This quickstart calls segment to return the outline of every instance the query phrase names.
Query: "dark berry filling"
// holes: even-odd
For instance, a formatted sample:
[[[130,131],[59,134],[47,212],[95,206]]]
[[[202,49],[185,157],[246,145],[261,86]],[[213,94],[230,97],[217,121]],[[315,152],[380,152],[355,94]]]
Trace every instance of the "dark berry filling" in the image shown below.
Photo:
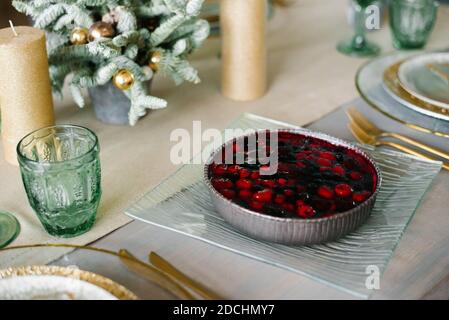
[[[243,163],[230,165],[213,162],[209,167],[209,177],[214,188],[225,197],[242,206],[258,212],[277,217],[309,219],[313,218],[328,217],[352,209],[366,200],[374,193],[377,183],[377,176],[375,168],[364,156],[355,151],[345,147],[334,145],[324,140],[288,132],[278,132],[278,168],[275,174],[268,175],[260,174],[269,170],[269,165],[261,165],[257,155],[260,148],[269,155],[270,150],[270,141],[268,133],[264,140],[257,137],[256,147],[251,149],[246,138],[239,142],[233,141],[232,155],[228,155],[227,160],[232,159],[237,162],[236,152],[243,152]],[[223,154],[224,162],[227,149]]]

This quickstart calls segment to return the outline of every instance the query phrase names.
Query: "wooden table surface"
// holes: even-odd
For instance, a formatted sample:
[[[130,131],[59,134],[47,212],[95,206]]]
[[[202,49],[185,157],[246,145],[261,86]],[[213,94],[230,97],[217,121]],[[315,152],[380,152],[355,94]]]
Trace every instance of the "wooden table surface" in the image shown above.
[[[295,123],[305,123],[320,116],[325,112],[330,111],[357,95],[354,85],[354,74],[363,61],[339,55],[334,48],[336,42],[348,33],[344,20],[345,1],[314,1],[298,1],[296,8],[279,13],[271,28],[287,28],[285,35],[294,32],[302,34],[294,38],[300,43],[287,43],[280,38],[278,43],[270,42],[271,89],[267,96],[260,101],[253,102],[252,112]],[[136,221],[93,244],[115,250],[122,246],[130,249],[144,260],[149,250],[155,250],[181,268],[187,273],[207,284],[224,297],[232,299],[349,299],[355,297],[348,294],[300,275],[253,260],[170,231]],[[440,195],[449,188],[449,174],[442,172],[420,208],[383,275],[380,290],[373,292],[372,299],[403,299],[432,298],[449,299],[449,250],[440,248],[449,245],[449,237],[445,235],[449,230],[448,203]],[[326,117],[312,127],[349,139],[353,138],[345,127],[346,120],[342,110],[335,115]],[[447,23],[438,25],[430,45],[438,48],[448,46],[447,40],[441,37],[449,27]],[[369,36],[387,51],[392,50],[388,30],[382,30]],[[372,118],[393,130],[397,126],[395,122],[385,118],[362,103],[364,112],[373,114]],[[290,94],[287,90],[294,90],[295,98],[278,101],[269,101],[272,92],[286,90],[286,96]],[[288,63],[302,64],[298,73],[276,80],[276,74],[281,75],[291,67]],[[405,134],[414,135],[423,140],[432,138],[405,128],[401,128]],[[434,143],[449,150],[449,140],[437,139]],[[449,16],[449,8],[441,8],[439,22]],[[283,23],[298,20],[298,28],[291,30]],[[287,53],[297,58],[284,63],[281,58]],[[296,89],[285,85],[285,80],[297,83]],[[429,215],[435,218],[435,222],[427,223]],[[257,108],[262,104],[271,108]],[[438,221],[444,225],[437,227]],[[200,120],[204,116],[196,115]],[[436,209],[431,204],[438,204]],[[215,108],[214,113],[220,114]]]
[[[299,125],[303,125],[317,119],[358,96],[354,83],[354,76],[359,66],[366,61],[341,55],[335,49],[336,42],[351,34],[345,16],[347,0],[298,0],[293,7],[278,10],[269,27],[269,92],[261,99],[250,103],[232,102],[219,94],[220,81],[219,40],[212,40],[194,57],[193,64],[198,67],[203,81],[199,86],[186,85],[176,88],[168,80],[157,77],[153,94],[166,98],[170,104],[167,109],[152,113],[132,128],[122,128],[98,123],[89,109],[78,111],[69,99],[57,105],[58,122],[80,124],[90,127],[99,135],[102,148],[103,196],[99,220],[90,235],[109,223],[109,230],[128,222],[123,215],[124,209],[177,168],[169,162],[170,132],[177,127],[192,131],[192,120],[201,120],[203,127],[223,129],[229,122],[243,112],[250,112]],[[136,254],[143,257],[150,249],[155,250],[188,273],[215,288],[225,297],[255,299],[274,298],[298,299],[305,298],[351,298],[352,296],[299,275],[267,265],[171,232],[134,222],[92,244],[112,248],[131,245]],[[425,254],[421,251],[408,250],[401,252],[399,247],[385,275],[386,287],[376,296],[390,298],[421,298],[433,290],[440,296],[445,289],[444,270],[449,278],[449,257],[443,256],[428,262],[428,272],[404,267],[421,259]],[[26,212],[26,222],[29,226],[39,224],[29,211],[17,171],[10,173],[10,168],[0,163],[0,173],[4,179],[0,184],[3,194],[0,200],[0,207],[15,212]],[[447,206],[439,208],[439,215],[434,222],[438,242],[430,232],[419,235],[419,224],[414,230],[416,237],[412,236],[410,240],[424,243],[415,243],[425,250],[432,250],[432,246],[447,246],[441,233],[449,234]],[[449,7],[440,7],[438,20],[428,47],[440,48],[449,46],[447,35],[449,28]],[[380,31],[370,33],[369,37],[382,46],[384,53],[392,50],[390,34],[386,23]],[[401,274],[402,270],[421,274],[419,283],[410,283],[408,292],[396,292],[394,285],[395,280],[407,281],[408,275]],[[447,174],[440,188],[431,192],[447,192]],[[86,238],[73,238],[70,243],[89,242],[89,232]],[[43,233],[35,237],[35,242],[45,237]],[[411,274],[409,279],[416,279],[416,274]],[[138,234],[140,241],[133,241]]]

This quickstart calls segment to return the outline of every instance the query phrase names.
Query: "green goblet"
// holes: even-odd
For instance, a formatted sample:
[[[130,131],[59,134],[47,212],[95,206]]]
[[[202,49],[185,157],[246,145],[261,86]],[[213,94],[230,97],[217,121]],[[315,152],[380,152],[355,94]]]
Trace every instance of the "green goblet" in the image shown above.
[[[339,42],[337,46],[337,50],[342,53],[347,55],[361,57],[365,57],[377,55],[380,51],[380,47],[373,43],[368,41],[365,36],[365,12],[367,7],[377,2],[376,0],[354,0],[355,22],[355,35],[350,39]]]

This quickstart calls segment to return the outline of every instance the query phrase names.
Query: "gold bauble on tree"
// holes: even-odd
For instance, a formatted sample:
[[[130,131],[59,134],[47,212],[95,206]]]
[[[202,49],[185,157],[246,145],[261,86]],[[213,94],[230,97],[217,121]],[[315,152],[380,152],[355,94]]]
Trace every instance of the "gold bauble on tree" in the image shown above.
[[[101,38],[112,38],[115,34],[115,30],[112,24],[100,21],[93,24],[89,29],[89,34],[88,38],[89,42],[92,42]]]
[[[155,51],[150,53],[149,66],[154,72],[158,71],[160,62],[161,62],[162,58],[162,53],[159,51]]]
[[[71,33],[70,40],[73,45],[83,45],[87,43],[88,41],[88,36],[89,32],[86,28],[76,27]]]
[[[121,69],[114,75],[113,79],[113,83],[118,89],[123,90],[128,90],[134,83],[134,76],[130,71],[125,69]]]

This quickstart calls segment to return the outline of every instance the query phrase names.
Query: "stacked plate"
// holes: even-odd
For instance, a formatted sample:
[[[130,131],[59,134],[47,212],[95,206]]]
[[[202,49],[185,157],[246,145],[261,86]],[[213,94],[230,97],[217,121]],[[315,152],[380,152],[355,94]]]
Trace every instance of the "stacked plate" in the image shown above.
[[[119,299],[128,300],[138,299],[134,294],[124,287],[113,281],[108,278],[89,272],[73,268],[57,266],[25,266],[0,270],[0,300],[115,300]]]
[[[442,52],[426,53],[397,53],[381,57],[367,63],[359,70],[356,81],[359,90],[363,98],[384,113],[395,119],[408,124],[413,127],[441,135],[449,136],[449,53]]]

